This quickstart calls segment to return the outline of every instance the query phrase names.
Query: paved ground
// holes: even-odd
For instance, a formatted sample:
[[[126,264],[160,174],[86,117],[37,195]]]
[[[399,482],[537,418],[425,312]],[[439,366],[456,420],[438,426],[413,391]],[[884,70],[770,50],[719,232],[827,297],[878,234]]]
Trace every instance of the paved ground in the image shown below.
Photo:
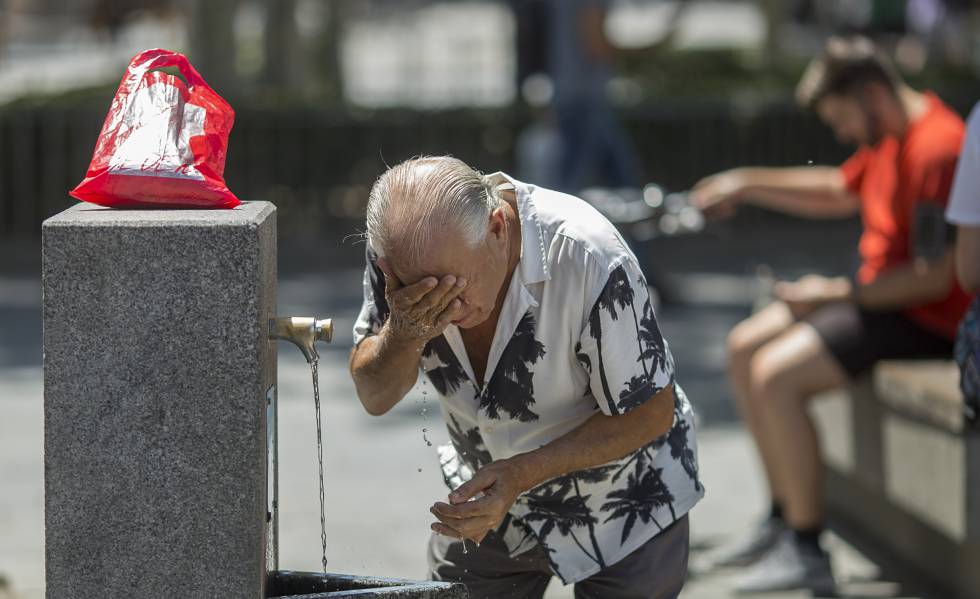
[[[423,442],[421,428],[428,428],[435,444],[447,438],[433,408],[426,421],[421,415],[422,401],[418,393],[407,398],[391,414],[372,419],[360,408],[345,369],[350,326],[359,304],[359,270],[349,268],[330,275],[284,274],[279,284],[280,314],[313,314],[333,317],[339,328],[336,343],[324,353],[320,370],[323,394],[330,564],[333,571],[419,578],[424,576],[424,549],[430,518],[425,507],[444,494],[433,449]],[[0,599],[43,598],[43,494],[40,286],[35,274],[0,275]],[[733,419],[722,376],[722,342],[725,331],[747,311],[745,305],[706,307],[671,307],[661,311],[662,325],[673,346],[681,380],[703,419],[698,443],[708,496],[693,514],[693,577],[683,595],[685,599],[727,598],[730,573],[700,572],[699,564],[707,550],[746,530],[763,506],[759,474],[748,438]],[[317,569],[319,547],[313,410],[308,368],[299,353],[287,345],[280,349],[280,451],[281,567],[285,569]],[[838,538],[828,539],[847,597],[923,597],[880,579],[876,566]],[[551,588],[549,599],[571,598],[570,588]],[[792,599],[810,596],[804,592],[769,596]],[[707,279],[701,283],[724,286],[726,279]]]

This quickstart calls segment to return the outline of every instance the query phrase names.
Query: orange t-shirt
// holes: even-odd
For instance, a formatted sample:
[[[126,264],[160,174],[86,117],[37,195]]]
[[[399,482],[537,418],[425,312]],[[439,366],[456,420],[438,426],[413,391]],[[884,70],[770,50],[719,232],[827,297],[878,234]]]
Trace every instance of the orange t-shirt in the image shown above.
[[[927,94],[928,107],[925,113],[909,124],[903,139],[888,137],[873,146],[863,146],[840,167],[848,188],[860,196],[861,214],[864,230],[858,246],[862,264],[858,272],[858,280],[866,284],[891,268],[908,263],[912,260],[911,245],[916,206],[922,202],[934,202],[945,208],[948,199],[965,129],[962,119],[933,94]],[[949,339],[954,339],[957,325],[969,303],[969,298],[954,281],[954,287],[945,299],[933,303],[908,307],[902,312],[912,321]]]

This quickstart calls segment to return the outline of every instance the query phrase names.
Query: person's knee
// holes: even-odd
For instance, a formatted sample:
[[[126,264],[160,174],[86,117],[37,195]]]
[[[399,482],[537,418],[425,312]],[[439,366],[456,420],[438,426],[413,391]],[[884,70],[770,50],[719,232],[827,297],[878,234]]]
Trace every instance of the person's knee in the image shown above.
[[[726,346],[729,372],[734,375],[744,375],[747,371],[753,355],[758,350],[758,342],[754,330],[752,318],[738,323],[728,334]]]
[[[774,396],[784,395],[792,388],[791,372],[786,366],[778,344],[774,342],[765,345],[755,352],[750,361],[749,367],[751,391],[750,396],[752,402],[758,405],[765,405],[771,402]]]

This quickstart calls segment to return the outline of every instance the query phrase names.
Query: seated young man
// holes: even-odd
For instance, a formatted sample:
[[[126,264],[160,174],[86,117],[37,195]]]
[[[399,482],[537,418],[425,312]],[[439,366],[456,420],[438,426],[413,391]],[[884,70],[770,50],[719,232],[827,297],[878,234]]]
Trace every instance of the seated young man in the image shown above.
[[[777,301],[735,327],[728,338],[729,374],[736,401],[760,453],[772,499],[770,515],[745,540],[723,551],[717,562],[722,565],[752,565],[738,580],[736,589],[745,592],[795,588],[828,589],[834,585],[830,561],[818,543],[823,523],[821,464],[816,431],[805,407],[809,397],[841,385],[869,370],[877,360],[951,355],[956,325],[969,300],[955,282],[952,252],[940,235],[931,235],[946,203],[964,132],[963,120],[933,94],[908,88],[873,44],[864,38],[832,38],[806,71],[796,91],[801,104],[814,110],[840,141],[861,146],[841,167],[739,168],[708,177],[696,185],[693,198],[709,213],[730,214],[742,202],[810,218],[835,218],[860,213],[864,229],[858,248],[862,261],[855,280],[810,275],[775,287]]]

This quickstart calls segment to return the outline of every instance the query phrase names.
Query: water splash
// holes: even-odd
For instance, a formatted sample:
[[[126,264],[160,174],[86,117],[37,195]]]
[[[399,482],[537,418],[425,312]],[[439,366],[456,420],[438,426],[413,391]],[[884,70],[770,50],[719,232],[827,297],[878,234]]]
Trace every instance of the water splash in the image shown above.
[[[420,413],[423,420],[423,423],[427,421],[427,413],[428,409],[426,404],[427,400],[427,380],[423,375],[421,388],[422,392],[422,407]],[[427,437],[428,428],[422,427],[422,436],[427,446],[431,447],[433,444]]]
[[[322,569],[325,574],[327,570],[326,530],[325,517],[325,504],[323,458],[322,429],[321,420],[321,411],[318,380],[318,360],[314,359],[310,364],[313,384],[316,426],[317,448],[317,452],[319,471],[319,491],[320,513],[322,556]]]

